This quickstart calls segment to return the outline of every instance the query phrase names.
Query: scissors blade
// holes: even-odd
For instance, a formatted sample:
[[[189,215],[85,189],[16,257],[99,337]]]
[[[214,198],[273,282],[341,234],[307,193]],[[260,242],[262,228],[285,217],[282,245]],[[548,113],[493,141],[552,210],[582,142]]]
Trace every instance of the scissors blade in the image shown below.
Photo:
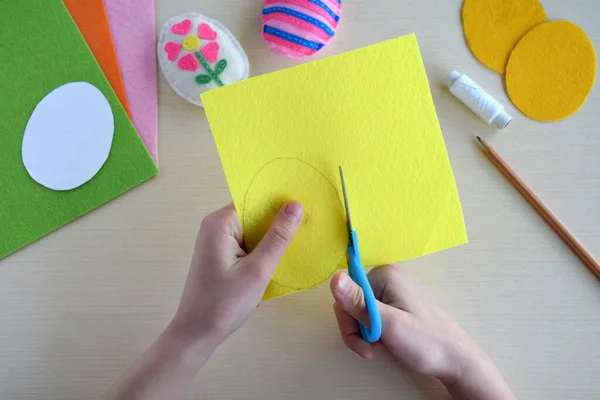
[[[345,181],[342,167],[340,165],[339,167],[339,171],[342,185],[344,200],[347,219],[347,225],[348,229],[349,241],[351,241],[351,233],[353,230],[352,220],[351,217],[349,205],[347,193]]]

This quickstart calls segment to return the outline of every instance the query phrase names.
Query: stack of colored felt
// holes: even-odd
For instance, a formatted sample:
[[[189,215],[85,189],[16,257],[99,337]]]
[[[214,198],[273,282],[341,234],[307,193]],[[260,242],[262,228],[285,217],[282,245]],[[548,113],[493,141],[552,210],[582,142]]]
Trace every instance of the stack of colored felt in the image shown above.
[[[3,123],[0,129],[0,258],[7,256],[52,231],[116,197],[153,176],[157,173],[157,102],[154,15],[153,0],[44,0],[21,0],[0,3],[0,14],[4,16],[0,29],[3,44],[0,48],[0,101],[2,105]],[[26,165],[28,160],[38,168],[43,168],[42,161],[53,163],[52,168],[88,158],[83,152],[89,144],[80,139],[93,130],[93,123],[75,112],[82,107],[77,98],[80,87],[98,95],[108,111],[106,120],[108,144],[107,153],[96,171],[71,190],[53,188],[38,178]],[[62,127],[69,127],[71,143],[54,142],[53,135],[60,134],[63,142],[65,137]],[[53,96],[69,100],[61,103],[52,101]],[[85,114],[96,115],[95,109],[87,109]],[[44,176],[49,181],[60,177]]]
[[[154,5],[153,0],[63,0],[68,10],[123,106],[132,120],[145,145],[155,162],[158,163],[157,139],[157,103]]]

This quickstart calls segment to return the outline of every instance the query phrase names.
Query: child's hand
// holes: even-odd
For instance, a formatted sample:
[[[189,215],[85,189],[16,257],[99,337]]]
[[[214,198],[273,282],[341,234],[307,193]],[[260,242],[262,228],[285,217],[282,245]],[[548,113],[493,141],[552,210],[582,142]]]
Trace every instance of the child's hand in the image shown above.
[[[281,209],[259,245],[248,255],[242,247],[243,239],[241,225],[234,206],[230,205],[207,216],[202,222],[197,238],[189,272],[178,310],[172,324],[190,340],[209,338],[216,345],[223,341],[243,324],[259,304],[278,264],[299,228],[303,215],[303,208],[300,203],[290,202]]]
[[[487,356],[454,320],[438,306],[434,300],[414,278],[395,264],[371,269],[368,277],[378,302],[383,328],[381,342],[397,360],[416,372],[439,377],[456,398],[510,399],[514,397]],[[339,271],[331,281],[331,289],[336,302],[334,308],[341,334],[346,346],[363,358],[370,359],[374,357],[374,344],[362,340],[357,320],[368,326],[369,320],[364,301],[362,289],[353,282],[346,273]]]
[[[369,272],[368,277],[379,303],[383,329],[381,341],[398,360],[414,371],[430,375],[441,376],[449,373],[452,367],[452,355],[458,351],[457,346],[469,351],[475,346],[458,324],[443,311],[413,277],[397,266],[390,265],[374,268]],[[342,336],[346,345],[364,359],[373,358],[373,345],[361,339],[357,321],[368,324],[369,318],[364,303],[363,291],[343,272],[338,272],[331,281],[331,289],[336,301],[334,308]]]
[[[280,260],[299,228],[303,214],[303,205],[293,201],[281,209],[258,246],[248,255],[242,247],[243,239],[241,225],[234,206],[230,205],[207,216],[202,222],[197,238],[189,272],[178,310],[169,326],[138,360],[111,388],[102,398],[108,400],[141,399],[150,400],[181,397],[192,379],[213,353],[216,347],[243,324],[258,305]]]

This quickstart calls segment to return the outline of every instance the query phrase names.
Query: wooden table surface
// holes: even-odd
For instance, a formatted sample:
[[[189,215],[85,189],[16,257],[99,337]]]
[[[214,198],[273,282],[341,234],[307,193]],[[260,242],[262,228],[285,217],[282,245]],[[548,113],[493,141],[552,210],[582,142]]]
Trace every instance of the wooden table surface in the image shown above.
[[[466,46],[460,21],[461,0],[367,1],[345,0],[341,26],[333,42],[319,56],[324,57],[413,32],[417,35],[462,202],[470,244],[403,263],[467,329],[491,355],[519,397],[543,399],[597,399],[600,391],[600,284],[472,143],[475,134],[487,138],[595,256],[600,257],[600,91],[597,86],[577,115],[557,123],[539,123],[526,118],[510,102],[503,86],[503,78],[478,64]],[[155,339],[173,315],[185,280],[195,235],[202,217],[231,200],[204,112],[176,96],[161,75],[159,83],[160,175],[148,182],[0,262],[0,398],[60,400],[97,398],[136,357]],[[439,399],[447,396],[435,380],[406,372],[383,353],[372,363],[361,361],[343,346],[337,332],[327,285],[317,289],[269,302],[260,307],[251,320],[218,350],[191,386],[187,399],[299,399],[316,398]],[[169,17],[195,9],[224,23],[239,39],[250,58],[252,76],[294,66],[299,62],[271,54],[261,37],[261,1],[231,0],[224,1],[156,0],[157,31]],[[453,68],[466,73],[503,103],[515,120],[501,133],[477,119],[442,86],[443,77]],[[600,3],[593,0],[543,0],[549,19],[568,19],[583,28],[600,51]]]

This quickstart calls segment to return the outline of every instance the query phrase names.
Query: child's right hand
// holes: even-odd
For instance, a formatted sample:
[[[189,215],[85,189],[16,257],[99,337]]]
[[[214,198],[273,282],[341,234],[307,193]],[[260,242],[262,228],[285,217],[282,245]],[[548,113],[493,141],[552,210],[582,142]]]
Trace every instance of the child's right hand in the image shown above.
[[[409,368],[419,373],[436,376],[442,381],[456,398],[470,398],[503,399],[514,398],[488,357],[458,324],[455,320],[440,308],[432,297],[412,276],[396,265],[373,268],[369,273],[368,277],[378,302],[383,328],[381,342],[396,359]],[[372,359],[374,355],[374,344],[362,340],[357,320],[368,326],[369,319],[364,300],[362,289],[352,281],[346,273],[340,271],[331,279],[331,290],[336,302],[334,308],[342,338],[347,347],[365,359]]]

